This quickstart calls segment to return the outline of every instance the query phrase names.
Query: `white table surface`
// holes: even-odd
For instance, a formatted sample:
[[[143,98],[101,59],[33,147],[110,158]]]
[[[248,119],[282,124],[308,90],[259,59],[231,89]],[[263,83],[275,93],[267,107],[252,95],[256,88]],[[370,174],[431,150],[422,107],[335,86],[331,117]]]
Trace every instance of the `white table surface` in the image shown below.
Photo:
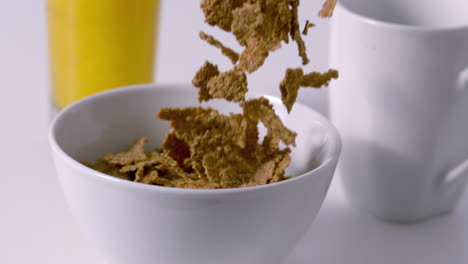
[[[39,0],[1,0],[0,5],[0,82],[1,86],[0,107],[1,140],[0,163],[1,167],[0,198],[0,264],[62,264],[96,264],[104,262],[97,252],[90,246],[69,213],[65,203],[51,162],[46,135],[49,118],[48,75],[45,11],[45,4]],[[415,263],[434,264],[439,263],[468,264],[468,196],[464,196],[456,211],[451,214],[413,225],[395,225],[382,222],[349,205],[341,189],[339,177],[335,177],[325,203],[312,227],[286,262],[292,264],[338,264]],[[163,4],[156,74],[157,82],[186,83],[190,81],[194,72],[206,57],[226,68],[229,62],[215,50],[197,39],[199,28],[216,33],[229,44],[233,44],[233,38],[203,25],[202,15],[198,8],[198,0],[165,0]],[[266,67],[250,77],[251,88],[277,94],[278,84],[283,75],[285,66],[275,67],[275,65],[298,66],[299,62],[294,45],[275,53],[268,59]],[[311,18],[318,25],[306,39],[312,63],[305,70],[326,69],[327,38],[328,22],[318,20],[315,15],[320,5],[318,0],[303,0],[301,19]],[[324,112],[326,108],[326,89],[321,91],[303,90],[300,94],[300,100]]]

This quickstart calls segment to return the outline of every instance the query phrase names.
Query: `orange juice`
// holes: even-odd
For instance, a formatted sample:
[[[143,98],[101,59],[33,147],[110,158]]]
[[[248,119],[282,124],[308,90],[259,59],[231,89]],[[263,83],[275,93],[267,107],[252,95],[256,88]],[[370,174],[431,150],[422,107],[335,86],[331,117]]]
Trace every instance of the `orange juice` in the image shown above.
[[[79,99],[94,93],[108,89],[131,84],[152,82],[153,78],[154,54],[159,0],[48,0],[48,25],[51,80],[53,101],[58,108],[62,108]]]

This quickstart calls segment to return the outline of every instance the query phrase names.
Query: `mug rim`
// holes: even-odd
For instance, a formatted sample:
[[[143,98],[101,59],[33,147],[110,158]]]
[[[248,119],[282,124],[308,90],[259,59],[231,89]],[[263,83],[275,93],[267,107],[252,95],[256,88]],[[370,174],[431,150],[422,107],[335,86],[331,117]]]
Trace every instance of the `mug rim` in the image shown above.
[[[140,190],[162,192],[160,193],[184,194],[188,195],[217,194],[242,193],[270,189],[294,183],[306,177],[311,177],[316,174],[337,162],[341,152],[342,143],[339,133],[335,126],[324,116],[315,110],[297,101],[295,105],[303,108],[315,114],[314,120],[318,120],[323,125],[327,132],[327,136],[330,141],[330,146],[329,157],[321,163],[315,168],[306,172],[283,181],[268,184],[237,188],[207,189],[200,189],[178,188],[146,184],[125,180],[97,171],[86,166],[76,160],[63,150],[56,140],[57,126],[68,112],[76,111],[82,104],[93,101],[111,94],[118,94],[150,89],[158,90],[167,89],[171,90],[176,89],[185,89],[191,86],[186,84],[161,84],[147,83],[120,87],[111,89],[88,96],[73,103],[62,110],[54,117],[49,127],[48,139],[50,147],[61,159],[54,162],[64,162],[73,167],[82,173],[100,180],[123,187]],[[281,100],[277,97],[262,93],[249,93],[256,96],[264,96],[272,102],[281,103]]]
[[[412,25],[400,23],[386,21],[370,17],[362,14],[353,10],[347,5],[344,2],[346,1],[337,1],[337,9],[340,9],[357,19],[359,21],[371,25],[391,30],[397,30],[417,32],[426,32],[430,33],[439,32],[450,32],[457,31],[468,30],[468,23],[460,25],[448,26],[438,26],[416,25]]]

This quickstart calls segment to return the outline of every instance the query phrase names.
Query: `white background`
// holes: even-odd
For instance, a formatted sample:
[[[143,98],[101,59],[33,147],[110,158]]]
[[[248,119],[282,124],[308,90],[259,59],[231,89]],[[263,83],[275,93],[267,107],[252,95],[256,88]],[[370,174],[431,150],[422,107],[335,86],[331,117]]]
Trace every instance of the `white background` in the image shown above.
[[[39,264],[93,264],[104,263],[103,259],[90,246],[72,218],[63,199],[51,162],[46,138],[49,119],[48,74],[45,2],[38,0],[0,0],[0,176],[0,264]],[[468,198],[466,194],[454,213],[414,225],[395,225],[382,222],[350,206],[341,190],[339,177],[335,177],[332,187],[314,224],[287,261],[291,264],[307,264],[311,263],[330,264],[420,263],[429,264],[441,263],[468,264]],[[221,69],[227,69],[229,61],[216,50],[198,39],[198,30],[202,28],[210,33],[214,33],[227,44],[236,47],[233,38],[225,33],[203,25],[203,19],[196,0],[165,0],[162,7],[156,73],[157,82],[188,83],[196,70],[206,59],[220,64]],[[305,71],[326,69],[327,57],[328,20],[318,20],[316,14],[321,4],[319,0],[303,0],[300,16],[302,21],[309,19],[317,25],[306,38],[311,62]],[[299,66],[300,60],[296,55],[296,45],[291,45],[277,52],[268,59],[265,67],[249,77],[252,90],[278,94],[278,85],[287,66]],[[326,108],[326,88],[320,91],[308,89],[301,91],[299,100],[323,112]]]

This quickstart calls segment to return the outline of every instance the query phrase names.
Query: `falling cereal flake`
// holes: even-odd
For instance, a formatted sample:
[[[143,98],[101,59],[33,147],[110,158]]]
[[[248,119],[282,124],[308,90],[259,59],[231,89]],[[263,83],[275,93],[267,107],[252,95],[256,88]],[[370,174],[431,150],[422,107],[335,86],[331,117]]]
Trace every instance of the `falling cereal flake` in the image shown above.
[[[285,75],[284,79],[281,81],[280,86],[281,98],[283,103],[286,107],[289,113],[290,112],[296,100],[298,93],[298,91],[301,85],[303,76],[303,70],[300,68],[292,69],[288,68]]]
[[[210,79],[207,84],[207,91],[210,99],[217,98],[223,98],[229,101],[237,102],[245,100],[245,95],[248,91],[247,86],[247,78],[245,73],[241,71],[235,69],[230,71],[222,73]]]
[[[338,72],[335,70],[330,70],[324,73],[314,72],[304,75],[302,68],[294,68],[296,69],[287,68],[285,76],[280,85],[281,98],[283,103],[286,107],[289,113],[291,111],[297,97],[299,88],[302,87],[308,87],[319,88],[323,86],[328,86],[331,79],[335,79],[338,78]]]
[[[239,58],[239,54],[231,49],[226,47],[219,41],[214,38],[214,37],[203,32],[200,32],[200,38],[204,40],[211,45],[212,45],[220,49],[222,53],[223,54],[229,58],[233,64],[236,64]]]
[[[309,28],[311,28],[315,26],[315,25],[309,22],[309,20],[307,20],[305,26],[304,24],[304,28],[302,32],[303,35],[307,35],[308,33]]]
[[[332,16],[333,14],[333,12],[337,2],[337,0],[326,0],[326,1],[323,5],[321,10],[319,12],[319,16],[323,18],[327,18]]]
[[[207,61],[202,65],[202,66],[197,72],[194,77],[192,81],[192,83],[194,86],[199,88],[199,102],[206,101],[210,99],[211,97],[209,94],[207,86],[209,80],[215,76],[219,75],[220,73],[217,66]]]

